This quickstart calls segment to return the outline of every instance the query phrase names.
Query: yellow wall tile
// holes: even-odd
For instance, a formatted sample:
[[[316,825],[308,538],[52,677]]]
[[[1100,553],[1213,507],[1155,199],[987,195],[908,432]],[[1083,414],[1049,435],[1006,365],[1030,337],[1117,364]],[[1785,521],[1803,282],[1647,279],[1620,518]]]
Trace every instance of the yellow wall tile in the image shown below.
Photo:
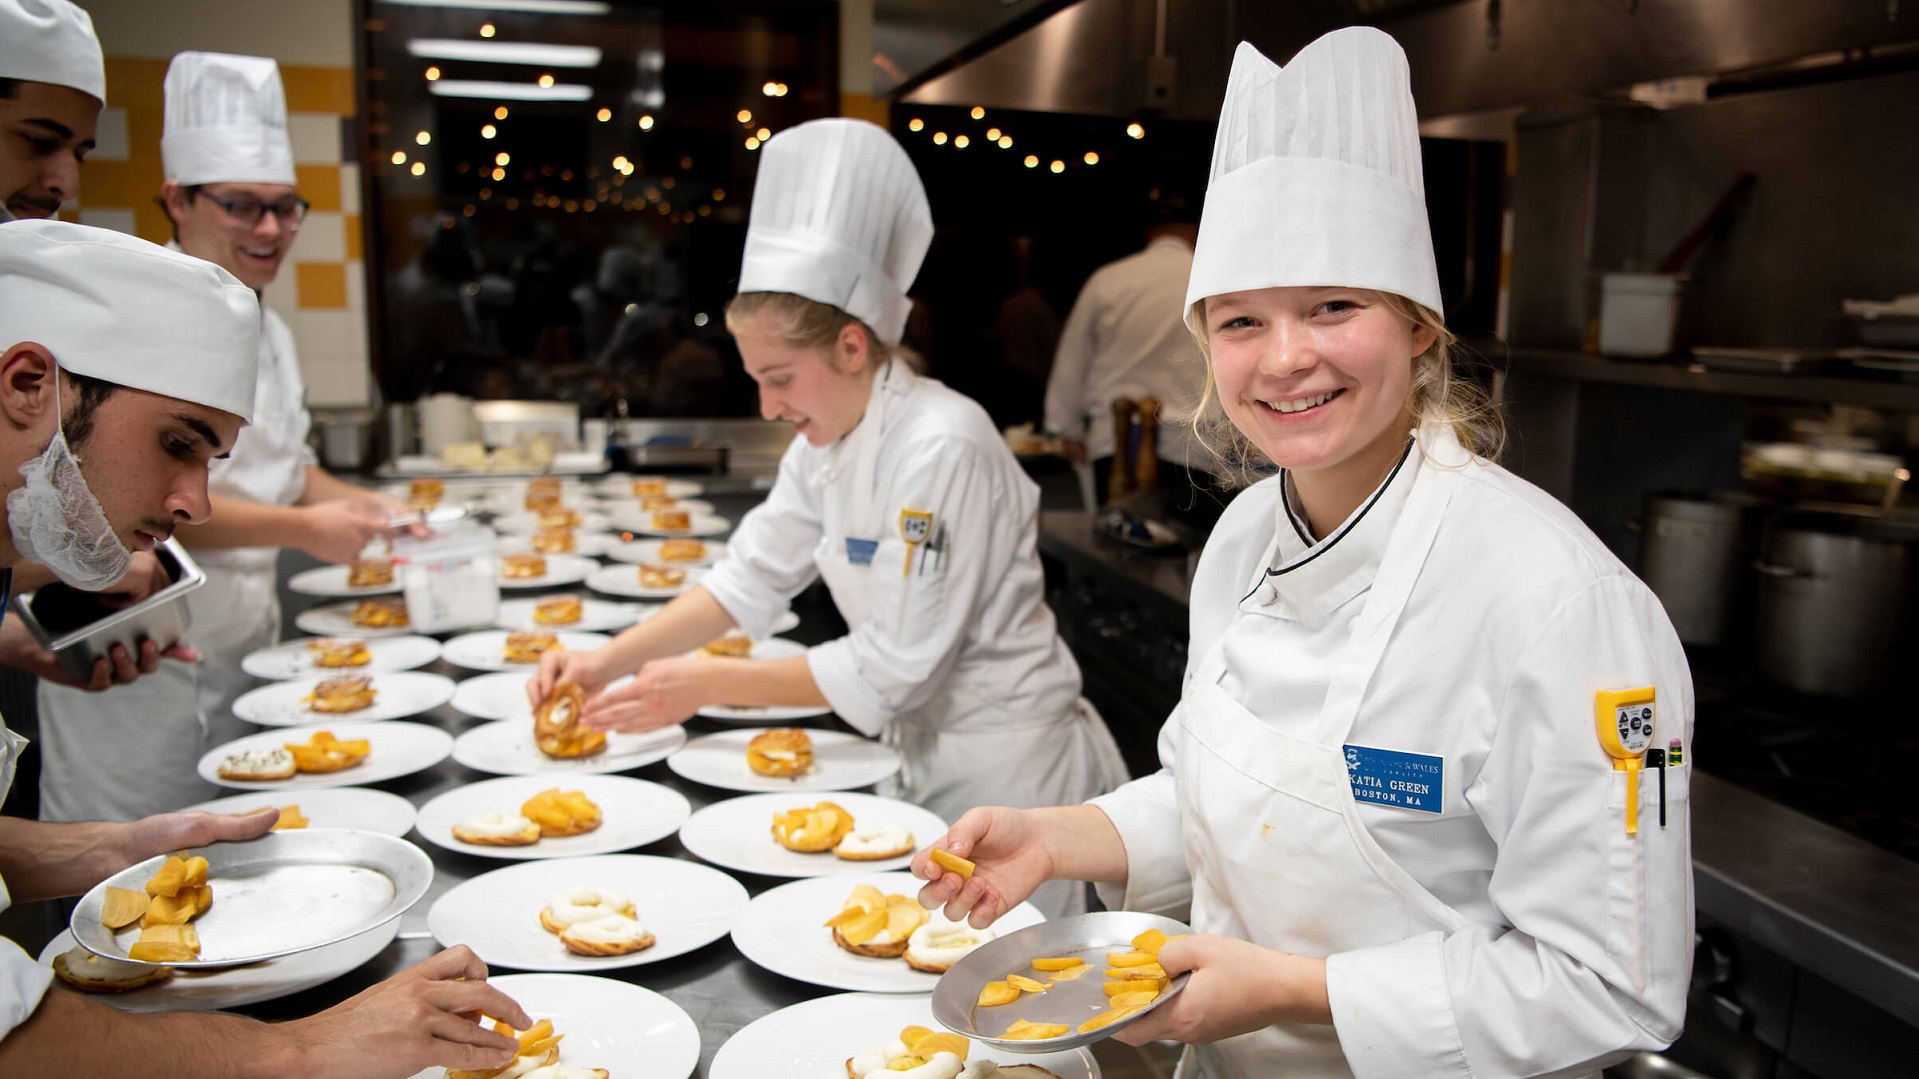
[[[139,110],[148,110],[157,114],[163,107],[163,85],[165,72],[170,61],[165,60],[107,57],[104,62],[108,103],[117,107],[127,108],[130,113]]]
[[[346,116],[354,115],[356,107],[353,74],[351,68],[313,67],[282,65],[280,69],[289,111],[330,113]]]
[[[350,262],[363,261],[361,232],[362,224],[360,214],[345,214],[343,220],[345,257]]]
[[[328,165],[295,165],[297,187],[301,195],[309,201],[314,211],[337,211],[341,209],[339,167]]]
[[[173,232],[171,221],[159,206],[150,200],[133,204],[137,234],[142,238],[154,243],[164,243],[172,238]]]
[[[347,307],[345,267],[343,263],[295,263],[297,277],[300,309],[343,309]]]
[[[80,197],[85,204],[92,206],[111,206],[130,207],[149,202],[159,194],[162,180],[157,153],[148,152],[144,157],[136,157],[128,161],[90,161],[83,164],[80,171]]]
[[[841,92],[840,116],[868,120],[883,128],[889,127],[890,119],[889,102],[876,99],[870,95],[848,92]]]

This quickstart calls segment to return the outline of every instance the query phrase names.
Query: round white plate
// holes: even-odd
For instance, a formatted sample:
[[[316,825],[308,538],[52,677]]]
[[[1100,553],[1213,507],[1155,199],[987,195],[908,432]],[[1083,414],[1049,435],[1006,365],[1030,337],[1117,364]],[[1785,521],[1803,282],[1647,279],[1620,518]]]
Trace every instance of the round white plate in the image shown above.
[[[848,993],[813,999],[780,1009],[741,1028],[719,1048],[707,1072],[707,1079],[764,1079],[770,1075],[791,1079],[845,1079],[846,1060],[862,1050],[891,1043],[909,1024],[939,1030],[932,1018],[930,998],[923,995]],[[1027,1063],[1037,1064],[1063,1079],[1100,1079],[1100,1068],[1085,1049],[1040,1055],[1013,1055],[974,1041],[968,1060],[989,1059],[1004,1065]]]
[[[474,770],[500,775],[602,774],[629,771],[668,757],[686,743],[685,729],[677,725],[642,734],[609,733],[606,750],[591,757],[565,760],[548,757],[536,747],[530,715],[478,726],[461,734],[452,747],[456,762]]]
[[[483,630],[450,638],[443,647],[442,658],[448,662],[464,668],[489,671],[516,670],[532,671],[538,667],[537,662],[517,663],[508,661],[502,652],[509,630]],[[563,648],[574,651],[591,651],[607,643],[611,639],[604,634],[557,630],[556,635]]]
[[[395,566],[393,580],[388,584],[363,587],[352,587],[347,584],[349,569],[348,565],[330,565],[311,569],[295,574],[287,580],[287,587],[294,592],[309,595],[334,597],[345,596],[368,596],[397,593],[404,589],[405,566]]]
[[[603,556],[611,548],[622,543],[618,535],[605,532],[584,533],[575,531],[576,549],[570,552],[557,552],[549,557],[565,554],[585,556]],[[534,551],[531,535],[503,535],[498,541],[498,551],[510,553],[528,553]]]
[[[502,535],[529,535],[541,530],[540,514],[523,510],[518,512],[507,513],[493,518],[492,527]],[[580,507],[570,506],[580,515],[580,521],[571,527],[578,533],[609,531],[610,521],[605,515],[581,511]]]
[[[604,498],[627,499],[636,498],[632,490],[633,481],[643,477],[635,474],[614,473],[600,478],[590,485],[590,489],[597,495]],[[678,499],[697,497],[704,493],[703,485],[694,481],[667,479],[665,483],[665,493],[670,497]]]
[[[684,1079],[697,1067],[701,1045],[696,1025],[684,1010],[656,992],[624,982],[578,974],[527,974],[490,977],[487,982],[518,1002],[534,1019],[551,1019],[556,1034],[562,1035],[558,1064],[569,1067],[605,1069],[611,1076],[656,1079]],[[416,1074],[412,1079],[445,1079],[445,1069],[434,1067]]]
[[[834,988],[885,993],[930,993],[941,976],[912,969],[901,958],[883,959],[857,955],[838,946],[823,922],[840,911],[855,885],[871,884],[883,893],[916,896],[924,883],[908,873],[816,877],[793,881],[755,896],[732,930],[733,941],[745,958],[770,971],[805,982]],[[1002,935],[1044,921],[1043,915],[1028,903],[1022,903],[993,924],[993,932]],[[877,1043],[869,1040],[852,1049]]]
[[[240,662],[244,672],[257,678],[280,680],[327,677],[333,675],[406,671],[430,664],[440,656],[440,643],[426,636],[401,635],[378,638],[365,638],[370,656],[369,662],[359,667],[323,668],[313,664],[309,640],[295,640],[248,654]],[[358,635],[349,633],[340,636],[353,637]]]
[[[267,806],[279,808],[297,804],[301,812],[309,821],[308,828],[345,829],[376,832],[401,838],[414,827],[416,808],[407,799],[388,792],[354,787],[341,788],[301,791],[295,796],[270,792],[236,795],[192,806],[187,809],[227,814],[243,814]]]
[[[642,599],[670,599],[683,593],[695,586],[706,572],[705,568],[698,566],[685,566],[685,579],[681,585],[662,588],[647,587],[640,583],[638,567],[632,565],[620,564],[595,569],[584,579],[588,588],[605,594]]]
[[[246,692],[235,701],[232,712],[241,719],[264,726],[290,726],[302,724],[331,724],[350,725],[417,715],[449,702],[455,691],[453,680],[443,675],[413,671],[393,671],[370,676],[376,696],[372,704],[358,711],[334,714],[314,712],[306,700],[321,679],[312,677],[274,683]]]
[[[856,825],[897,824],[910,830],[914,849],[929,844],[945,833],[948,823],[924,808],[899,800],[852,792],[841,792],[819,797],[791,794],[746,795],[717,802],[698,810],[680,829],[680,840],[687,851],[713,864],[747,873],[790,878],[862,874],[906,868],[914,851],[883,860],[859,861],[842,859],[830,851],[810,854],[788,850],[773,839],[770,831],[774,815],[829,799],[853,815]]]
[[[467,944],[489,965],[525,970],[592,972],[654,963],[692,951],[723,938],[748,904],[746,890],[734,878],[702,864],[674,858],[615,854],[548,862],[526,862],[484,873],[450,889],[433,904],[427,916],[429,930],[442,944]],[[569,951],[540,923],[539,914],[556,893],[580,885],[622,892],[635,903],[637,917],[657,939],[651,947],[624,956],[582,957]]]
[[[615,853],[650,844],[673,834],[688,819],[691,804],[679,793],[656,783],[619,776],[588,774],[557,780],[550,776],[518,775],[466,784],[435,797],[420,808],[416,826],[421,837],[447,850],[514,861]],[[494,811],[515,811],[535,794],[556,788],[580,791],[602,810],[602,824],[590,832],[568,837],[546,837],[525,846],[489,846],[466,843],[453,836],[453,828],[467,818]]]
[[[582,615],[579,621],[562,625],[547,625],[534,622],[533,615],[539,600],[531,599],[508,599],[501,602],[495,624],[506,629],[540,629],[593,632],[622,630],[656,613],[659,605],[616,602],[582,597]]]
[[[748,730],[719,732],[694,739],[667,759],[669,767],[681,777],[719,788],[749,792],[779,792],[851,790],[872,785],[898,772],[901,764],[895,750],[878,742],[842,732],[808,729],[814,748],[814,769],[801,776],[786,779],[763,776],[751,771],[746,762],[747,743],[759,732]]]
[[[318,636],[374,638],[382,638],[410,635],[414,632],[409,626],[369,627],[354,624],[352,617],[358,602],[312,607],[295,615],[295,624],[301,631]]]
[[[554,587],[578,583],[599,569],[599,563],[591,558],[580,555],[546,555],[546,573],[535,577],[511,578],[505,576],[503,568],[495,575],[500,588],[521,590]]]
[[[732,528],[733,522],[728,518],[712,515],[691,515],[689,528],[676,530],[653,527],[650,514],[642,519],[628,522],[628,530],[648,535],[665,537],[680,536],[691,536],[704,537],[724,534]]]
[[[331,981],[363,965],[386,948],[398,934],[402,919],[395,918],[356,936],[304,952],[252,964],[203,970],[180,970],[166,983],[121,993],[87,994],[94,1000],[125,1012],[146,1014],[183,1011],[215,1011],[279,998]],[[61,931],[40,954],[40,964],[51,967],[54,957],[77,946],[70,929]]]
[[[721,541],[705,541],[706,552],[702,558],[688,562],[668,562],[659,555],[663,539],[639,539],[616,544],[605,551],[603,556],[613,561],[630,564],[657,563],[680,565],[709,566],[721,560],[726,553],[727,545]]]
[[[484,674],[458,682],[451,704],[455,710],[474,718],[496,720],[531,716],[533,709],[527,702],[525,688],[534,673],[529,669]]]
[[[330,773],[298,773],[283,780],[237,780],[220,778],[217,768],[228,755],[306,742],[317,731],[335,729],[337,725],[326,724],[300,727],[279,728],[240,738],[209,751],[198,761],[197,772],[206,781],[220,786],[245,790],[294,791],[351,786],[382,781],[424,770],[444,760],[453,750],[453,737],[442,729],[421,724],[391,721],[351,725],[349,739],[364,739],[372,743],[368,756],[358,765]]]
[[[700,708],[697,713],[701,717],[738,724],[768,726],[793,723],[797,721],[831,714],[832,709],[828,707],[802,706],[741,706],[707,705]]]
[[[655,510],[644,508],[641,500],[636,498],[620,499],[603,499],[598,510],[609,518],[616,530],[631,531],[643,525],[650,525],[650,516]],[[657,508],[666,511],[684,511],[693,517],[710,516],[715,513],[715,507],[710,501],[690,499],[675,499],[673,504]]]

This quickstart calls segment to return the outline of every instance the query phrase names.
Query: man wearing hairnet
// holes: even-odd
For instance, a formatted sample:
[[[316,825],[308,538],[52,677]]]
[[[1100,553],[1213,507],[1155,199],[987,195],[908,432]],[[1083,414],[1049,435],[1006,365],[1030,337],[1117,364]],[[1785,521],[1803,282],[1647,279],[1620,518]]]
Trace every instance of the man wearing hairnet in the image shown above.
[[[132,548],[147,548],[210,514],[207,465],[230,451],[254,410],[260,321],[255,295],[219,267],[116,233],[49,220],[0,226],[0,584],[3,593],[15,566],[32,559],[77,588],[96,588],[124,576]],[[48,992],[55,973],[0,938],[0,1075],[405,1076],[432,1065],[482,1069],[511,1063],[518,1043],[468,1018],[483,1011],[522,1029],[532,1022],[515,1003],[485,983],[486,967],[465,948],[452,948],[312,1018],[271,1025],[218,1014],[128,1015],[68,992]],[[235,816],[190,812],[149,817],[126,824],[51,824],[0,817],[0,910],[11,902],[80,894],[107,877],[159,853],[260,836],[278,819],[274,812]],[[108,967],[78,948],[61,961],[97,980],[144,976],[149,968],[119,961]],[[10,783],[22,740],[0,723],[0,797]],[[126,748],[96,739],[96,755],[123,755]],[[147,759],[147,768],[175,766]]]
[[[347,562],[387,531],[387,516],[408,512],[402,501],[347,484],[319,468],[306,441],[310,425],[303,382],[290,330],[280,315],[263,308],[255,421],[211,472],[213,521],[184,527],[179,533],[207,575],[207,584],[187,598],[199,665],[169,664],[135,688],[90,695],[43,682],[39,695],[42,745],[41,818],[47,820],[128,820],[206,800],[215,792],[191,769],[136,767],[92,752],[102,738],[133,748],[148,759],[200,753],[251,732],[232,712],[233,701],[255,683],[239,667],[243,656],[278,640],[280,616],[276,582],[277,550],[291,546],[328,562]],[[307,204],[298,193],[278,64],[269,58],[186,51],[173,58],[165,79],[162,199],[184,253],[213,262],[258,293],[272,283],[304,220]]]

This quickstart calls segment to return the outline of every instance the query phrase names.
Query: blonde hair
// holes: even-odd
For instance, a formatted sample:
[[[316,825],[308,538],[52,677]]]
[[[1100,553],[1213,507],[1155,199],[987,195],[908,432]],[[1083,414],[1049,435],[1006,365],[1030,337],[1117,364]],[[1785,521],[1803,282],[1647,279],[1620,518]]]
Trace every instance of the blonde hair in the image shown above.
[[[1457,370],[1458,341],[1439,314],[1421,304],[1394,293],[1373,292],[1384,306],[1410,323],[1433,331],[1434,341],[1425,351],[1414,357],[1408,404],[1414,426],[1447,425],[1469,453],[1494,461],[1504,449],[1506,434],[1504,416],[1483,387]],[[1245,485],[1264,476],[1273,463],[1231,421],[1219,400],[1203,300],[1194,303],[1194,336],[1207,365],[1204,391],[1191,420],[1197,439],[1216,459],[1220,475]]]
[[[849,325],[858,327],[864,335],[876,369],[891,359],[901,360],[917,372],[924,370],[920,358],[913,350],[883,342],[864,321],[835,306],[818,302],[792,293],[776,292],[748,292],[735,295],[725,308],[724,319],[727,330],[738,337],[751,323],[755,329],[770,330],[786,347],[822,351],[831,358],[842,330]]]

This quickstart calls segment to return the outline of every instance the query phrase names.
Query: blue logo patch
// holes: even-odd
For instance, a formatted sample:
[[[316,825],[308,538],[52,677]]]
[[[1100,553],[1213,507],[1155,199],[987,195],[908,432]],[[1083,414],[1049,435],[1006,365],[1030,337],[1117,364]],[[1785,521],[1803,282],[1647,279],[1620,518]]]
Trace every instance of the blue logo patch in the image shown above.
[[[871,566],[878,546],[877,540],[846,537],[845,543],[848,562],[855,566]]]
[[[1441,812],[1443,795],[1443,757],[1351,745],[1345,745],[1344,756],[1354,796],[1357,801],[1437,814]]]

